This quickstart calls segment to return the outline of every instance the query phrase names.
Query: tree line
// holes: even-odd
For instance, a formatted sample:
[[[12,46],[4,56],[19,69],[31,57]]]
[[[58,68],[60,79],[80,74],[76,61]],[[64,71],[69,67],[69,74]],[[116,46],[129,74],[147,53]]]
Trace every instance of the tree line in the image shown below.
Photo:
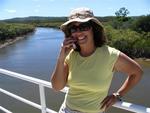
[[[137,17],[128,17],[128,15],[130,12],[124,7],[122,8],[121,8],[117,11],[114,13],[116,14],[115,18],[111,21],[108,22],[107,25],[105,25],[107,33],[106,34],[109,39],[109,44],[117,48],[127,54],[131,57],[135,57],[137,58],[141,57],[150,58],[150,14]]]
[[[30,32],[33,32],[35,27],[33,25],[25,24],[12,23],[8,23],[0,22],[0,40],[1,44],[3,42],[5,42],[5,40],[12,39],[16,38],[16,37],[24,35]]]

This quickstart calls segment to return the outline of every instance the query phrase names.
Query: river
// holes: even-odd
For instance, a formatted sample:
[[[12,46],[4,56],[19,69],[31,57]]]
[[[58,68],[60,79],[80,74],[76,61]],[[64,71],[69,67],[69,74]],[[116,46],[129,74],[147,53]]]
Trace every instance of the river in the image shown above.
[[[63,40],[63,36],[64,36],[62,32],[56,29],[50,28],[37,28],[34,33],[28,35],[23,39],[19,41],[4,48],[0,49],[0,68],[1,68],[24,74],[41,79],[48,81],[50,80],[50,76],[54,68],[59,51],[61,43]],[[150,84],[149,79],[150,81],[150,62],[146,61],[140,61],[140,63],[144,71],[144,74],[142,79],[139,84],[124,97],[124,101],[127,101],[133,103],[139,104],[145,106],[150,107],[150,93],[149,88]],[[33,84],[9,77],[2,75],[1,74],[0,79],[0,87],[4,88],[5,89],[23,97],[27,99],[29,99],[35,102],[40,103],[38,91],[38,86],[37,86]],[[40,113],[40,110],[39,110],[14,99],[5,95],[1,93],[0,94],[0,105],[8,109],[13,111],[15,113]],[[46,88],[46,102],[48,107],[54,110],[58,111],[58,110],[62,103],[64,98],[65,94],[58,92],[57,93],[50,89]],[[115,73],[110,90],[110,93],[117,89],[122,83],[126,76],[120,73]],[[112,108],[106,113],[130,113],[127,111],[121,110],[116,108]]]

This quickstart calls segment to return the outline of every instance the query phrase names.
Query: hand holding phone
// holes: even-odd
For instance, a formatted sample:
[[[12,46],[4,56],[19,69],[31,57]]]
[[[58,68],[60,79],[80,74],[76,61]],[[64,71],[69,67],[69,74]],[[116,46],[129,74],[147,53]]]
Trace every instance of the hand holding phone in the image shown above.
[[[78,48],[77,47],[76,43],[78,43],[76,41],[72,43],[73,50],[74,49]],[[69,37],[65,37],[68,38],[76,40],[75,39],[75,38],[71,36]]]
[[[72,37],[75,41],[72,45],[74,50],[75,49],[77,48],[77,42],[76,38],[75,38],[71,36],[71,39]]]
[[[73,49],[76,49],[77,48],[75,43],[73,43],[72,47],[73,45]]]

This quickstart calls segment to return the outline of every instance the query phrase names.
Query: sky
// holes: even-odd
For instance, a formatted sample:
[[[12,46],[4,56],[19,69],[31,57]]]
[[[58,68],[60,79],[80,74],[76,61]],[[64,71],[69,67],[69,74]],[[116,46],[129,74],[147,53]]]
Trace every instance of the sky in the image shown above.
[[[124,7],[130,11],[128,12],[130,12],[128,16],[137,16],[150,14],[150,0],[0,0],[0,20],[13,18],[16,17],[22,17],[35,16],[54,17],[68,16],[71,10],[75,8],[82,7],[87,7],[93,10],[95,16],[103,16],[101,17],[108,16],[115,16],[115,12],[119,10],[120,8]]]

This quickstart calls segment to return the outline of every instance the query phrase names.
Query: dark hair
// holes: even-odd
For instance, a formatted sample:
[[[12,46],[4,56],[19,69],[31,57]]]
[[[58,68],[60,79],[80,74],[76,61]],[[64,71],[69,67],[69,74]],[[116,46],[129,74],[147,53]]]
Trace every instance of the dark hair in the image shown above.
[[[104,28],[96,23],[92,21],[90,21],[91,26],[92,26],[94,38],[94,43],[96,47],[100,47],[105,44],[107,43],[107,39],[105,35]]]
[[[92,21],[89,21],[89,22],[92,27],[94,38],[94,43],[96,47],[100,47],[107,43],[107,37],[105,35],[104,28],[96,23]],[[80,51],[80,47],[77,43],[76,46],[78,47],[74,50],[76,51]]]

